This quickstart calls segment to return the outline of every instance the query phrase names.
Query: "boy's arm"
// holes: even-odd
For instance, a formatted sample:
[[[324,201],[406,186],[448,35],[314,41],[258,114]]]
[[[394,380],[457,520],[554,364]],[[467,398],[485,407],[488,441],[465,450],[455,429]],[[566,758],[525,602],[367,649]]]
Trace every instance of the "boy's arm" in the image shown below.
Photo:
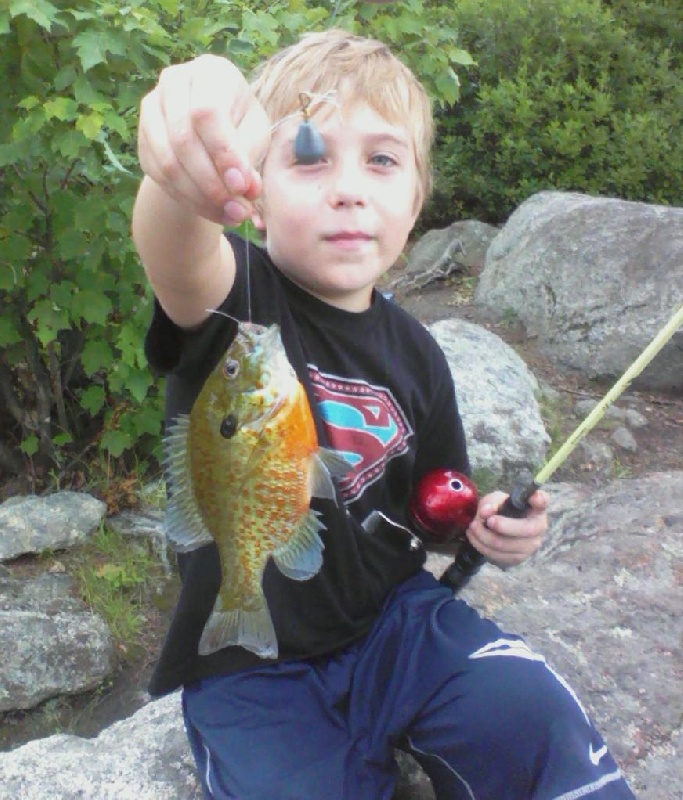
[[[206,309],[217,307],[227,296],[234,280],[235,263],[231,247],[223,234],[222,226],[201,217],[171,198],[149,177],[145,177],[138,192],[133,217],[133,238],[153,290],[165,312],[178,326],[189,328],[200,324],[207,316]]]
[[[133,216],[133,238],[156,296],[169,317],[181,327],[195,327],[207,317],[206,309],[218,306],[231,290],[235,272],[234,254],[223,234],[224,224],[238,224],[253,213],[252,203],[261,190],[260,178],[251,165],[265,148],[270,135],[270,127],[264,110],[254,98],[246,81],[237,68],[225,59],[213,56],[202,56],[188,63],[169,67],[161,73],[158,84],[143,100],[141,107],[138,146],[141,165],[145,175],[137,196]]]

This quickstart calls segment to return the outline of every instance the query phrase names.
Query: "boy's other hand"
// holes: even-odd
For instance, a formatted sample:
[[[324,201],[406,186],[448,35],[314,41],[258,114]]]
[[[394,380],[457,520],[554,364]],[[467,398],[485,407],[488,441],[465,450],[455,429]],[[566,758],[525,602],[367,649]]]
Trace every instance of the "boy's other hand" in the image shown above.
[[[252,166],[264,153],[270,138],[270,124],[263,108],[253,96],[244,76],[229,60],[218,56],[202,55],[186,63],[167,67],[161,73],[156,87],[141,102],[138,144],[139,158],[143,171],[170,196],[200,216],[221,224],[236,225],[250,217],[253,211],[252,203],[262,190],[260,176]]]
[[[508,496],[502,492],[496,491],[481,498],[475,518],[467,529],[467,536],[471,543],[491,562],[503,568],[520,564],[536,552],[540,546],[548,527],[547,509],[549,500],[547,494],[541,490],[536,490],[529,499],[530,508],[525,517],[517,519],[503,516],[497,513]]]

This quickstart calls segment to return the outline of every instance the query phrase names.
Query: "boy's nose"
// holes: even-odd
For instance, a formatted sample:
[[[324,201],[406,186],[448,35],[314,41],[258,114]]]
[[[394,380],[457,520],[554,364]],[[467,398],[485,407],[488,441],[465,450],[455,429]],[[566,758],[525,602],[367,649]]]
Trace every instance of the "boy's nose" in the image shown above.
[[[336,208],[340,208],[358,206],[364,206],[367,202],[367,187],[360,170],[352,169],[346,169],[337,171],[331,184],[329,194],[329,201],[332,206]]]

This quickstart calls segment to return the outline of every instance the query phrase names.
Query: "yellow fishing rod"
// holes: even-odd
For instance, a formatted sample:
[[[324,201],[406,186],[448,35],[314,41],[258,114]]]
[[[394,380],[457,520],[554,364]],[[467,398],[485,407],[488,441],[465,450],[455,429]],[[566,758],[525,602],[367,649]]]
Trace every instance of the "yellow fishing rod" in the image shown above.
[[[569,436],[558,450],[529,482],[519,483],[514,489],[498,511],[500,515],[517,518],[524,517],[529,507],[528,501],[532,494],[545,483],[565,461],[581,440],[603,417],[607,409],[624,391],[630,384],[647,366],[663,348],[683,323],[683,305],[681,305],[641,354],[628,368],[590,413]],[[453,563],[447,568],[440,581],[458,592],[485,561],[485,557],[466,539]]]

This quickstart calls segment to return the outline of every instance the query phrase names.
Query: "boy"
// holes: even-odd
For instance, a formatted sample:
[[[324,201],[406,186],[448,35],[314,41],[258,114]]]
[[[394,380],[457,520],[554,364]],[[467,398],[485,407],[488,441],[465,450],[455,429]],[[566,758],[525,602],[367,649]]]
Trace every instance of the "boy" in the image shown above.
[[[523,643],[480,617],[422,569],[426,552],[409,530],[406,505],[416,480],[433,468],[470,469],[453,384],[444,356],[424,328],[373,288],[401,253],[429,188],[430,108],[423,87],[381,43],[333,30],[308,36],[265,63],[251,88],[233,64],[212,55],[166,69],[142,105],[139,145],[144,177],[134,211],[133,236],[158,301],[146,345],[151,364],[168,375],[167,422],[190,409],[205,379],[229,345],[235,325],[209,308],[239,319],[280,326],[287,355],[307,391],[322,444],[354,455],[354,469],[338,483],[342,503],[314,500],[325,526],[323,566],[316,576],[300,583],[288,579],[269,561],[262,581],[279,643],[279,659],[265,659],[237,646],[199,657],[198,642],[221,579],[217,553],[212,545],[179,557],[184,588],[150,690],[158,695],[182,686],[186,727],[206,797],[246,800],[390,799],[396,782],[393,747],[408,749],[428,771],[438,798],[632,798],[615,763],[569,688]],[[482,553],[501,566],[520,563],[537,549],[547,526],[545,494],[536,492],[526,519],[508,519],[494,513],[505,497],[499,492],[483,498],[467,536]],[[326,150],[314,163],[300,163],[294,152],[302,92],[313,98],[312,115]],[[249,218],[264,232],[265,249],[222,231]]]

